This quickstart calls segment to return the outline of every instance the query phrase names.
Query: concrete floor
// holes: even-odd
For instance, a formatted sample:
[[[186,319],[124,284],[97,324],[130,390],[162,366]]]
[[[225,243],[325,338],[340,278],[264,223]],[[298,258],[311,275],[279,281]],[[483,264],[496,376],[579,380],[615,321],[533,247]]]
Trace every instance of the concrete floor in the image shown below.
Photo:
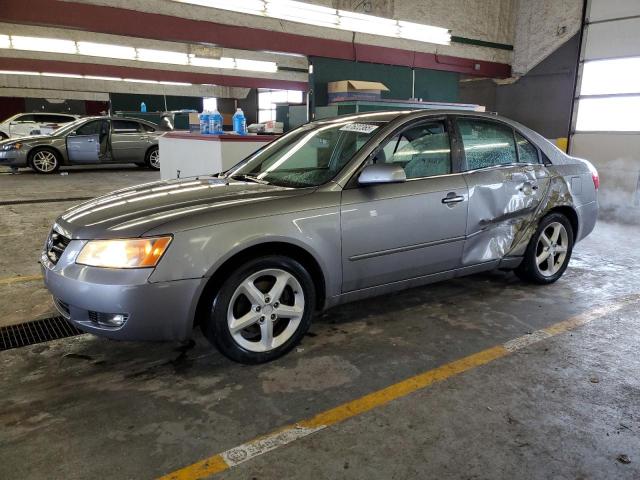
[[[600,222],[594,234],[575,248],[573,261],[564,278],[551,287],[524,285],[511,274],[497,272],[469,277],[333,309],[317,317],[300,347],[278,361],[263,366],[241,366],[224,359],[198,334],[191,349],[171,344],[116,343],[86,335],[0,353],[0,478],[106,478],[153,478],[417,374],[640,292],[640,243],[638,227]],[[261,456],[221,474],[221,478],[248,479],[305,478],[569,479],[640,478],[640,357],[636,354],[640,335],[637,301],[576,330],[541,341],[512,355],[444,381]],[[44,209],[20,225],[7,224],[17,243],[44,221]],[[21,274],[20,261],[3,255],[3,275]],[[115,187],[113,176],[123,181],[124,170],[101,174]],[[127,175],[150,176],[154,173],[127,170]],[[43,301],[33,282],[34,302]],[[628,455],[630,463],[618,461],[619,455]],[[78,179],[98,178],[96,171]],[[56,212],[66,207],[55,203]],[[13,183],[27,176],[10,178]]]

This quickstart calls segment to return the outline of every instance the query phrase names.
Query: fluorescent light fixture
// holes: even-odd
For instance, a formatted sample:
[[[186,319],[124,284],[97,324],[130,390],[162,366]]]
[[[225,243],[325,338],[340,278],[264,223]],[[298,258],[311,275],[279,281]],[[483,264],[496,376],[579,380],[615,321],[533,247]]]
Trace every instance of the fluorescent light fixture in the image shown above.
[[[107,44],[79,41],[81,42],[77,42],[78,52],[83,55],[132,60],[136,60],[136,50],[132,47]]]
[[[20,71],[4,70],[0,70],[0,74],[11,75],[40,75],[40,73],[39,72],[29,71]]]
[[[444,28],[426,25],[403,21],[399,21],[400,31],[399,36],[402,38],[432,43],[437,43],[446,45],[450,44],[451,38],[450,31]]]
[[[0,48],[10,48],[11,44],[9,35],[0,35]]]
[[[169,51],[137,48],[137,59],[143,61],[172,64],[187,65],[189,61],[188,55],[184,53]]]
[[[85,75],[84,78],[87,79],[93,80],[108,81],[121,81],[124,79],[117,77],[101,76]]]
[[[633,57],[629,58],[624,58],[607,60],[589,61],[584,63],[580,93],[582,95],[621,94],[640,93],[640,57]]]
[[[290,0],[266,0],[266,15],[272,17],[298,22],[312,24],[332,28],[336,28],[338,23],[337,11],[331,8]]]
[[[260,15],[264,12],[265,5],[263,0],[176,0],[181,3],[188,3],[208,7],[243,13],[246,13]]]
[[[158,84],[159,82],[155,80],[136,79],[130,78],[124,78],[123,80],[126,82],[139,83]]]
[[[240,59],[236,59],[236,69],[255,71],[266,72],[276,73],[278,70],[277,64],[273,62],[250,60]]]
[[[201,58],[194,55],[190,55],[189,61],[192,66],[206,67],[213,68],[235,68],[235,61],[233,58],[225,57],[218,59]]]
[[[163,85],[180,86],[192,86],[192,84],[191,83],[181,82],[163,81],[158,82]]]
[[[78,74],[57,73],[49,72],[45,72],[41,73],[42,76],[51,77],[72,78],[83,78],[83,76]]]
[[[18,36],[12,35],[11,38],[12,48],[20,50],[25,50],[54,53],[64,53],[73,54],[77,53],[76,44],[74,41],[48,38],[36,37]]]

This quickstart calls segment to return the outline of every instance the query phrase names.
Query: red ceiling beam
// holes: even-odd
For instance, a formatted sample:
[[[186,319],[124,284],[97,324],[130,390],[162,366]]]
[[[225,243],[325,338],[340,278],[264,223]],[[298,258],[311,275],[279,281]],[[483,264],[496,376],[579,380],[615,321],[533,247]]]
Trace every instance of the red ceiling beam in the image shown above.
[[[211,84],[223,86],[253,88],[263,88],[297,90],[305,91],[309,88],[307,82],[303,82],[263,78],[175,71],[170,71],[144,68],[116,66],[100,64],[45,60],[36,60],[20,58],[0,58],[0,70],[27,71],[68,74],[74,74],[164,81],[192,83],[197,84]]]
[[[357,61],[425,68],[492,77],[509,77],[512,69],[508,64],[432,54],[394,48],[383,47],[273,31],[263,29],[235,26],[126,9],[55,0],[2,0],[0,11],[0,21],[16,23],[77,29],[86,31],[179,42],[210,43],[229,48],[249,50],[266,50]]]

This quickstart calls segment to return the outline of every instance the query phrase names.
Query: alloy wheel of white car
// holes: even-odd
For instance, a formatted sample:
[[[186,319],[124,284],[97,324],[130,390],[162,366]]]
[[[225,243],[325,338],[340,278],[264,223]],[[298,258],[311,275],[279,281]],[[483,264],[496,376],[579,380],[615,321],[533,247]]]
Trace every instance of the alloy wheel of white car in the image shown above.
[[[540,233],[536,247],[536,262],[537,268],[540,274],[546,277],[550,277],[556,274],[563,266],[566,259],[569,246],[568,234],[566,228],[559,222],[553,222],[546,226],[546,228]]]
[[[281,269],[272,268],[259,271],[246,278],[236,289],[229,303],[227,314],[227,320],[229,331],[233,339],[239,346],[251,352],[268,352],[276,349],[284,344],[295,334],[299,327],[305,311],[305,297],[301,284],[292,273]]]
[[[55,154],[48,150],[40,150],[35,153],[32,158],[32,165],[35,170],[40,173],[50,173],[54,171],[58,168],[59,164],[58,160]]]

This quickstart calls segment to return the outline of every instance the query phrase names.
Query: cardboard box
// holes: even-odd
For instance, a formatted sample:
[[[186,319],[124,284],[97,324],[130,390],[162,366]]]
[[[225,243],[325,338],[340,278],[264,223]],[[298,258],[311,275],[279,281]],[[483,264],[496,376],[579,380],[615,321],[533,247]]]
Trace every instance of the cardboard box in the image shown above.
[[[379,82],[375,82],[354,80],[342,80],[344,81],[328,82],[328,99],[329,103],[344,101],[360,100],[369,101],[375,101],[380,100],[382,91],[390,91],[385,85]]]

